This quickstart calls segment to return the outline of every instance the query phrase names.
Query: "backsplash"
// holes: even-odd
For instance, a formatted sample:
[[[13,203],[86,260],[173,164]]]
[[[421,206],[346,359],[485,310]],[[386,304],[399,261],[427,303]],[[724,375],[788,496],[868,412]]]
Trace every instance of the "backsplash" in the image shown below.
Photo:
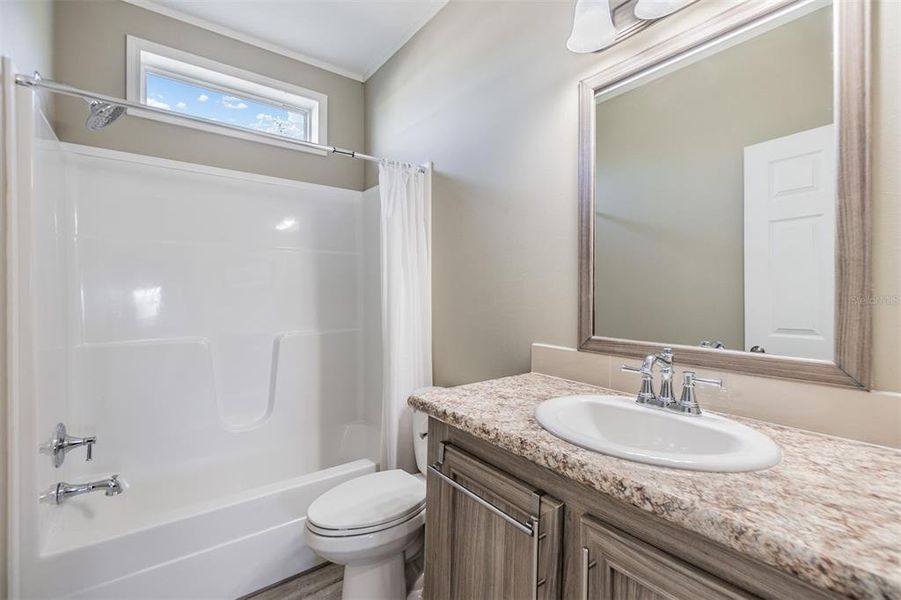
[[[901,394],[881,391],[866,392],[843,388],[692,368],[699,376],[723,378],[723,390],[698,387],[697,394],[702,408],[891,447],[901,447]],[[533,343],[531,353],[531,371],[627,392],[638,392],[639,375],[620,371],[623,364],[638,365],[637,359],[580,351],[574,349],[538,343]],[[680,364],[676,353],[675,361],[677,373],[688,367]]]

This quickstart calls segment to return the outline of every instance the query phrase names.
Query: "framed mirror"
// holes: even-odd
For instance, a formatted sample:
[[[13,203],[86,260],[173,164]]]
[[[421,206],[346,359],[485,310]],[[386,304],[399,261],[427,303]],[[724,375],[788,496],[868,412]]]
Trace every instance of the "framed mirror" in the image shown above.
[[[676,35],[580,83],[580,349],[638,358],[672,345],[679,364],[868,389],[871,339],[869,220],[869,2],[799,1],[743,2],[701,26]]]

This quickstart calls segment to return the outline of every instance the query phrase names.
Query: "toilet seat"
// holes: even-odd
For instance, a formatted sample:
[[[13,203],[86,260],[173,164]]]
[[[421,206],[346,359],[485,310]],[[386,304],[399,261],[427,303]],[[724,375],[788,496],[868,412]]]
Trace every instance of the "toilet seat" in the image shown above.
[[[396,527],[414,519],[425,512],[425,506],[423,505],[416,510],[400,518],[374,526],[369,527],[342,529],[330,529],[320,527],[308,520],[307,527],[311,532],[324,537],[345,537],[362,536],[387,530]]]
[[[345,482],[326,492],[311,504],[307,513],[307,527],[313,533],[327,537],[344,537],[364,535],[389,529],[417,517],[425,508],[425,485],[423,478],[414,476],[402,470],[390,470],[367,475]]]

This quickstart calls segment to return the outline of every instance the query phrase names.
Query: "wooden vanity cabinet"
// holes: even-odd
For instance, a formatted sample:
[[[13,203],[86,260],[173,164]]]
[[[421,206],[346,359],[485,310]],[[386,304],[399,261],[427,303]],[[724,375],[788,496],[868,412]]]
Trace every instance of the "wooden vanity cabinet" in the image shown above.
[[[430,418],[425,559],[425,600],[555,600],[699,600],[764,598],[797,600],[839,598],[774,568],[642,510],[613,499],[439,421]],[[528,532],[537,531],[537,540]]]

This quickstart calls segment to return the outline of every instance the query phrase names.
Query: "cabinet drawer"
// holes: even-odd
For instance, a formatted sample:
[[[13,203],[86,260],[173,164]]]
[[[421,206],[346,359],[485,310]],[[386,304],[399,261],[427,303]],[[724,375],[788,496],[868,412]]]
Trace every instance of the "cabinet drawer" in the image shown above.
[[[581,554],[580,558],[581,596],[582,600],[699,600],[746,599],[755,598],[712,575],[589,516],[584,516],[580,523]]]
[[[446,445],[439,460],[428,473],[426,544],[426,577],[425,596],[431,600],[470,599],[553,600],[560,597],[563,517],[563,504],[511,475],[452,445]],[[532,519],[533,515],[538,515],[537,524]]]

